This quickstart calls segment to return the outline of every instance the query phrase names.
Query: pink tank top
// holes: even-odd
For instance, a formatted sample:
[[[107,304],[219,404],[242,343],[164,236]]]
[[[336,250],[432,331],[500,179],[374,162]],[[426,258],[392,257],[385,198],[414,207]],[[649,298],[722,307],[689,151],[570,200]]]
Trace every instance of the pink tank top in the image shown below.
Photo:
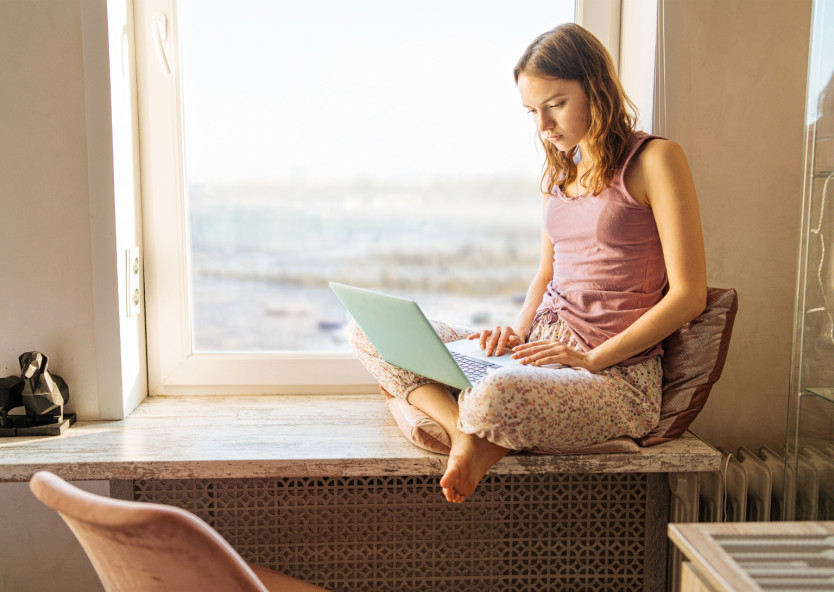
[[[554,245],[553,278],[538,310],[539,314],[549,314],[551,323],[562,319],[586,351],[592,349],[624,330],[660,300],[667,282],[666,270],[660,241],[652,210],[638,203],[627,191],[623,181],[624,173],[635,155],[653,136],[638,131],[632,138],[622,164],[610,184],[597,196],[589,195],[569,198],[557,186],[548,201],[545,212],[545,229]],[[644,352],[619,364],[626,365],[638,363],[663,352],[658,344]]]

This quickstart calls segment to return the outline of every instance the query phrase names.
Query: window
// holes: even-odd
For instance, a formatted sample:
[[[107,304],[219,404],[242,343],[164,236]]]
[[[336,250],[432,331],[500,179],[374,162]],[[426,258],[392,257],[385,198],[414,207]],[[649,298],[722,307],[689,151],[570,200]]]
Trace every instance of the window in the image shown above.
[[[150,0],[136,4],[149,376],[151,394],[191,392],[314,392],[368,390],[369,378],[346,348],[342,334],[345,313],[326,285],[331,279],[414,297],[432,317],[474,326],[512,321],[537,263],[540,201],[537,188],[541,162],[527,114],[520,105],[510,72],[517,58],[538,32],[573,18],[573,0],[508,3],[427,2],[414,7],[380,1],[295,3],[252,0],[234,4],[200,0]]]

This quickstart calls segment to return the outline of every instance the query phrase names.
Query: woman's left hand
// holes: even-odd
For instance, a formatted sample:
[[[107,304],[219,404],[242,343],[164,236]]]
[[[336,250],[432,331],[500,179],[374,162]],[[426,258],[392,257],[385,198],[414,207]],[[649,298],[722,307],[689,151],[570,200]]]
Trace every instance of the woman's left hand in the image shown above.
[[[589,355],[570,348],[560,341],[556,340],[542,340],[522,344],[513,348],[512,358],[517,359],[524,365],[540,366],[554,364],[559,364],[572,367],[583,368],[592,372],[597,372],[600,368],[594,368]]]

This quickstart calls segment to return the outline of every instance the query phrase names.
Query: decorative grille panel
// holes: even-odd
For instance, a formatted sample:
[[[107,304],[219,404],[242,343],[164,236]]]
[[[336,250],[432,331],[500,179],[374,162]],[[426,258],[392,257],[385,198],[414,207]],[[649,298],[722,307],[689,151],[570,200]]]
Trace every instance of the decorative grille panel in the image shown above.
[[[263,565],[339,592],[545,591],[643,591],[646,556],[656,551],[647,547],[647,504],[650,500],[648,474],[588,474],[580,475],[488,475],[473,496],[462,505],[449,504],[442,498],[437,477],[375,476],[366,477],[135,481],[134,494],[136,500],[170,504],[188,509],[209,523],[250,563]]]

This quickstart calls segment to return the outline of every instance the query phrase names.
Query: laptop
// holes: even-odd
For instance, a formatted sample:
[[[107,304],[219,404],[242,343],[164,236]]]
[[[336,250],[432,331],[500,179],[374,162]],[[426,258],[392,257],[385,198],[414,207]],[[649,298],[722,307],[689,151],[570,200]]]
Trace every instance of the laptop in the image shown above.
[[[417,304],[412,300],[330,281],[330,286],[385,361],[393,365],[437,381],[463,390],[473,386],[491,370],[509,365],[519,365],[519,361],[511,358],[510,354],[488,357],[481,351],[479,341],[464,339],[445,344]]]

